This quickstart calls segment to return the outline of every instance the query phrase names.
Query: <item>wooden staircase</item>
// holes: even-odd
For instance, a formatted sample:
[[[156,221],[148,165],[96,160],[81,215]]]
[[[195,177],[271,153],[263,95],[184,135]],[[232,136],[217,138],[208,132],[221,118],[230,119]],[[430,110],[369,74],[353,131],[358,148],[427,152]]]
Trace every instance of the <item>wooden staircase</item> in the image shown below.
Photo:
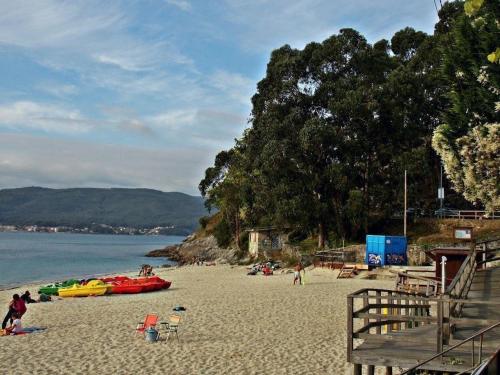
[[[357,275],[357,269],[356,265],[343,264],[342,268],[341,268],[339,273],[337,277],[337,279],[346,278],[351,278],[356,275]]]

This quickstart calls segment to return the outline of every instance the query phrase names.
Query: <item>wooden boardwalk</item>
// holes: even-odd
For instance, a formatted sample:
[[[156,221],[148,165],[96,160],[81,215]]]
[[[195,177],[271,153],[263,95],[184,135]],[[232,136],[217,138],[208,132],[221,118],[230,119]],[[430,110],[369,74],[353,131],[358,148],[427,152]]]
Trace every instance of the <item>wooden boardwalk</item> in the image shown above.
[[[439,371],[453,373],[467,373],[497,351],[500,347],[500,326],[464,343],[463,342],[480,331],[500,322],[500,266],[484,268],[476,263],[477,253],[475,248],[445,294],[439,297],[426,297],[400,291],[392,291],[376,289],[365,289],[348,296],[348,361],[354,364],[354,374],[361,374],[363,365],[367,366],[367,374],[373,374],[376,365],[386,367],[386,373],[391,375],[394,368],[401,371],[411,368],[456,345],[462,344],[456,348],[420,366],[419,370]]]
[[[462,309],[461,318],[467,318],[476,320],[481,319],[491,321],[500,321],[500,305],[486,304],[479,304],[476,302],[487,301],[500,301],[500,267],[493,268],[477,271],[474,277],[467,298],[472,304],[465,304]],[[456,329],[453,333],[453,337],[459,340],[465,339],[482,328],[486,327],[486,323],[476,322],[470,323],[457,323]],[[490,337],[494,336],[499,347],[500,345],[500,330],[490,332]]]

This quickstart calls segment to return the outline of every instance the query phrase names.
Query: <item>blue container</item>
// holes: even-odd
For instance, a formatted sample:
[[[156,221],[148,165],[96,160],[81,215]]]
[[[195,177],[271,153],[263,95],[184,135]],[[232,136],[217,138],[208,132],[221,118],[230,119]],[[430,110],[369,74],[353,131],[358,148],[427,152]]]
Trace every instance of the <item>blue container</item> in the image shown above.
[[[407,265],[407,238],[403,236],[368,235],[366,237],[366,264],[373,266],[398,265]]]
[[[145,331],[145,338],[147,342],[152,343],[157,341],[159,337],[159,332],[153,328],[151,327]]]

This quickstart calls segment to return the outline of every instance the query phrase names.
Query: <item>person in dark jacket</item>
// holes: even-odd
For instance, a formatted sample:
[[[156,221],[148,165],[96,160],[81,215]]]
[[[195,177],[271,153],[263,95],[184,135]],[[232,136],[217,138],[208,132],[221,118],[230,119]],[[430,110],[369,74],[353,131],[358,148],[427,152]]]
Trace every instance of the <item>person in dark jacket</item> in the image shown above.
[[[13,317],[14,313],[18,313],[20,317],[27,311],[25,303],[18,294],[14,294],[12,299],[8,306],[9,309],[2,323],[2,329],[5,329],[9,320],[11,325],[13,321]]]
[[[31,303],[36,303],[37,301],[31,298],[30,293],[29,291],[25,291],[25,292],[21,297],[21,298],[24,302],[28,304]]]

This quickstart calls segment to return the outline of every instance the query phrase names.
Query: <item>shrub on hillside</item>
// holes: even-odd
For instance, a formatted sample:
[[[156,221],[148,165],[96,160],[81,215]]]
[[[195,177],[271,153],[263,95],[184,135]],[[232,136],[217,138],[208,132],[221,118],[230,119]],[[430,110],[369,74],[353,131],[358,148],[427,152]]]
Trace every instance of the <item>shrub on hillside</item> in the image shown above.
[[[208,224],[210,220],[210,217],[208,216],[203,216],[199,218],[199,223],[202,229],[206,229],[206,227]]]
[[[213,234],[215,237],[217,241],[218,246],[222,248],[228,248],[231,243],[232,239],[232,235],[230,226],[225,219],[224,217],[219,223],[215,226]]]

